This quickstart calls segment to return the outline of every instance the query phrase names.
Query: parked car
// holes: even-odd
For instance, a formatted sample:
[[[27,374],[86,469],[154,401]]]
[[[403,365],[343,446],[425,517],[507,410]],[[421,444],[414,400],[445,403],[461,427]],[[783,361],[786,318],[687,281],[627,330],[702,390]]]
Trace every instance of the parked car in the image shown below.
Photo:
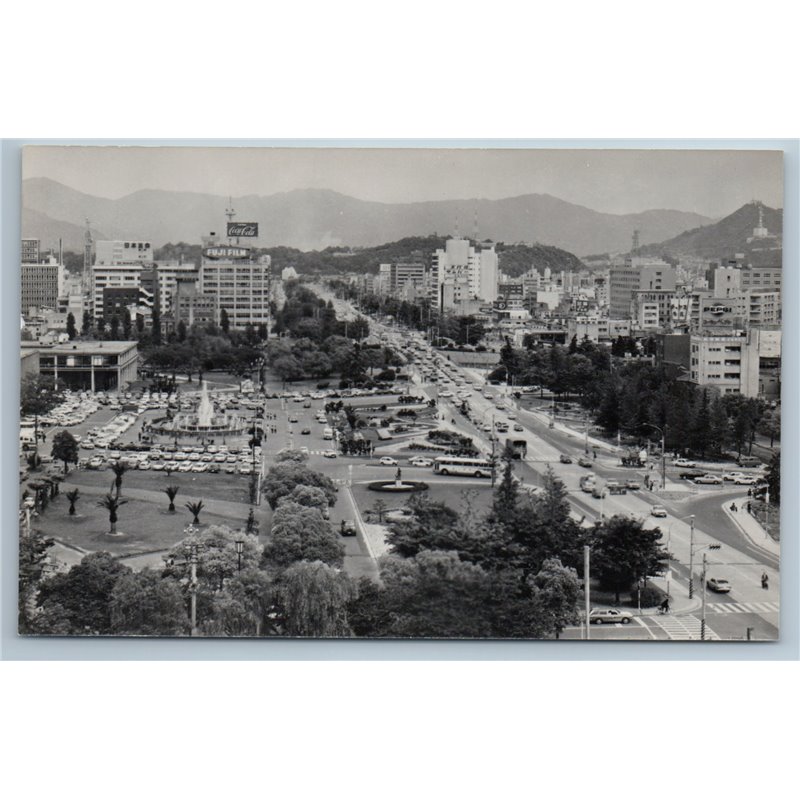
[[[743,475],[744,476],[737,476],[733,481],[735,485],[744,485],[751,486],[756,485],[758,479],[756,477]]]
[[[727,481],[734,482],[738,478],[747,477],[745,473],[737,471],[732,471],[728,472],[723,472],[722,477],[723,481]]]
[[[654,505],[651,509],[651,516],[656,517],[663,518],[667,518],[668,514],[666,510],[663,506],[659,505]]]
[[[606,623],[611,624],[630,624],[634,616],[629,612],[616,609],[599,609],[595,608],[590,611],[589,620],[591,624],[602,624]]]
[[[571,457],[565,454],[560,454],[559,459],[560,463],[565,464],[572,464],[573,462]]]
[[[515,432],[524,432],[524,428],[522,425],[516,424],[512,427]]]
[[[722,477],[712,474],[706,474],[702,476],[694,479],[694,484],[704,484],[719,485],[723,483]]]
[[[625,483],[626,488],[633,491],[641,489],[641,484],[637,481],[633,479],[628,479]]]
[[[296,423],[298,422],[298,418],[294,416],[290,416],[288,421],[290,422],[288,423]]]
[[[728,580],[721,578],[715,578],[713,577],[708,579],[706,585],[709,590],[719,593],[727,593],[731,591],[731,585]]]
[[[696,468],[696,462],[683,458],[677,458],[672,462],[673,466],[679,467],[690,468]]]
[[[384,456],[380,458],[379,464],[385,466],[398,466],[398,460],[388,456]]]
[[[426,458],[419,456],[409,459],[409,464],[416,467],[430,467],[434,464],[431,459]]]
[[[301,431],[301,435],[310,435],[311,431],[307,428],[303,428]]]

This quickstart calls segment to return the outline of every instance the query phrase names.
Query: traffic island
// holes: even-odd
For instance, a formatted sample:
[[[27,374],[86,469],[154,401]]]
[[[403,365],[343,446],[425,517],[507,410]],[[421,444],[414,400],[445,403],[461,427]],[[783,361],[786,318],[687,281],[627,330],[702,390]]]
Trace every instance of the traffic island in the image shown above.
[[[429,488],[428,484],[421,481],[393,480],[387,481],[375,481],[367,484],[367,488],[372,491],[394,493],[409,493],[425,491]]]

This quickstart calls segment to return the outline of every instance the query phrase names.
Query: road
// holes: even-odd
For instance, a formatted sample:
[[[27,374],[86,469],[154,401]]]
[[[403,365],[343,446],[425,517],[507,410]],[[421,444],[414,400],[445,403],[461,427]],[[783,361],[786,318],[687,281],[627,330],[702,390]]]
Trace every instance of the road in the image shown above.
[[[688,600],[689,565],[694,575],[693,611],[684,615],[647,616],[625,628],[625,638],[699,638],[702,559],[707,555],[707,577],[726,577],[734,586],[730,594],[706,597],[707,638],[745,639],[749,628],[752,639],[775,639],[778,631],[780,591],[777,557],[751,543],[721,509],[723,504],[742,497],[746,490],[742,487],[685,485],[677,475],[678,469],[668,468],[668,485],[677,490],[660,495],[643,490],[598,499],[579,491],[578,480],[589,471],[604,479],[624,480],[635,476],[641,482],[647,473],[619,466],[617,454],[598,448],[590,471],[574,463],[585,450],[583,439],[550,427],[541,414],[515,409],[517,418],[512,420],[495,406],[498,400],[507,396],[500,387],[453,385],[438,368],[436,384],[425,378],[418,360],[411,368],[414,384],[429,397],[438,399],[439,407],[457,428],[481,443],[485,452],[490,453],[493,445],[488,433],[482,430],[483,423],[504,419],[522,426],[523,432],[509,432],[508,437],[528,440],[528,456],[516,469],[524,483],[538,486],[549,467],[566,486],[573,511],[591,521],[617,514],[639,517],[647,528],[659,527],[665,534],[666,546],[673,556],[670,566],[671,593]],[[472,423],[456,411],[457,398],[442,398],[443,389],[470,392],[471,417],[479,423]],[[408,335],[371,319],[372,331],[386,336],[391,344],[399,348],[408,344]],[[669,515],[665,519],[651,516],[652,506],[663,505]],[[761,587],[761,576],[766,568],[771,576],[768,590]],[[560,454],[573,456],[573,464],[560,464]],[[719,550],[709,550],[710,545],[721,545]],[[343,301],[336,301],[338,314]]]

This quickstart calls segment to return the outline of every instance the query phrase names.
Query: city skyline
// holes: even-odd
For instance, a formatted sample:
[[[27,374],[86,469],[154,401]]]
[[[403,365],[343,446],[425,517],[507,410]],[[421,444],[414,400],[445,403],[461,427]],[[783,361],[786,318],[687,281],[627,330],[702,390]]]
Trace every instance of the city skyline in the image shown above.
[[[492,148],[485,149],[265,147],[134,147],[38,146],[26,147],[22,178],[46,177],[87,194],[114,200],[145,189],[204,193],[225,197],[268,196],[300,189],[330,190],[365,201],[384,203],[410,203],[445,200],[502,199],[530,194],[546,194],[602,213],[625,214],[664,209],[692,212],[718,220],[754,199],[774,208],[783,208],[782,152],[774,151],[532,149]]]

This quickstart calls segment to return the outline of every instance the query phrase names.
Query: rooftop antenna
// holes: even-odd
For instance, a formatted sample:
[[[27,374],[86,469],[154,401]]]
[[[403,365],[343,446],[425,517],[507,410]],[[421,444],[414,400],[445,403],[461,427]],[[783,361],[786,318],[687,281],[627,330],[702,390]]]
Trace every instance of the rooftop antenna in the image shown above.
[[[458,214],[456,214],[455,223],[454,238],[458,239],[459,237],[460,239],[459,230],[459,221]]]
[[[232,197],[229,196],[228,206],[226,209],[225,214],[227,217],[229,223],[232,222],[234,217],[236,213],[233,207],[232,201]],[[236,241],[237,245],[239,242],[238,237]],[[231,241],[231,237],[227,237],[229,238],[229,244]]]

